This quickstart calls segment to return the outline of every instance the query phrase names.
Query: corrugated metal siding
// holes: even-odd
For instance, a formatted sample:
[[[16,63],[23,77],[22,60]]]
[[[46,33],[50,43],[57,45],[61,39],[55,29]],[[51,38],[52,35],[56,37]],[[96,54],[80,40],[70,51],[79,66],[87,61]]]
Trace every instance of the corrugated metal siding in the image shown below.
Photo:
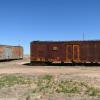
[[[0,60],[14,59],[18,59],[23,58],[23,48],[20,46],[5,46],[1,45],[0,48]]]
[[[45,60],[53,62],[54,61],[70,62],[72,61],[79,62],[100,62],[100,41],[66,41],[68,42],[64,41],[66,42],[32,42],[31,45],[31,61],[37,61],[38,58],[41,62],[41,58],[44,58]],[[55,48],[58,50],[53,50],[53,48]]]
[[[3,55],[5,59],[12,59],[12,49],[13,48],[8,47],[4,48],[4,50]]]

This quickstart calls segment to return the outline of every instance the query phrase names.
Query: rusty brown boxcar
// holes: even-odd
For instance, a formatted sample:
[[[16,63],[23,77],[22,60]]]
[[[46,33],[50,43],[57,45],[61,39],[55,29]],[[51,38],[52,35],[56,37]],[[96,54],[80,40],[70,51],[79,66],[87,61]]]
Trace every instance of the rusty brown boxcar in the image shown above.
[[[64,63],[69,63],[73,62],[78,63],[100,63],[100,42],[99,40],[97,41],[35,41],[31,42],[31,62],[46,62],[59,63],[63,62]]]
[[[23,48],[20,46],[12,46],[4,45],[0,45],[0,61],[4,60],[8,60],[21,59],[23,58]]]

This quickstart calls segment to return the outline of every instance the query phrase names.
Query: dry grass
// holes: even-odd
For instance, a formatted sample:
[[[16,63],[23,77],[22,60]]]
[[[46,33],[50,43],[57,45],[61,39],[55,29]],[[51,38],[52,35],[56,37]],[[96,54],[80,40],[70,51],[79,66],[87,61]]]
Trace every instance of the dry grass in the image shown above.
[[[32,91],[28,92],[28,89],[24,95],[25,99],[23,100],[40,100],[44,99],[45,96],[46,98],[46,100],[54,100],[49,98],[52,96],[50,95],[54,96],[52,95],[59,94],[57,95],[61,94],[65,95],[69,97],[69,96],[72,97],[78,95],[90,97],[96,97],[96,98],[100,97],[100,88],[94,87],[96,86],[91,86],[91,85],[85,82],[74,80],[68,79],[70,80],[59,80],[61,79],[54,77],[56,76],[48,75],[41,76],[35,77],[31,77],[31,78],[27,76],[26,78],[26,76],[16,75],[1,75],[0,78],[0,87],[1,89],[5,87],[5,88],[10,87],[12,87],[16,85],[19,86],[24,85],[29,86],[31,87],[27,87]],[[33,86],[31,85],[35,85],[35,87]],[[18,100],[20,100],[19,98]],[[97,100],[99,100],[98,98]],[[37,98],[39,99],[36,99]]]

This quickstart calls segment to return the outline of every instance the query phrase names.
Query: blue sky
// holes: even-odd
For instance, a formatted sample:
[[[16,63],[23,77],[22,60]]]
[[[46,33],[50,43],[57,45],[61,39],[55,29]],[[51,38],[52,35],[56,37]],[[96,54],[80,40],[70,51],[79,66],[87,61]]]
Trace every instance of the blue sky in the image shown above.
[[[30,43],[31,41],[36,40],[82,40],[83,32],[85,33],[85,39],[88,40],[96,39],[100,39],[100,0],[0,0],[0,44],[17,45],[22,45],[24,48],[25,54],[29,54],[30,48],[29,50]]]

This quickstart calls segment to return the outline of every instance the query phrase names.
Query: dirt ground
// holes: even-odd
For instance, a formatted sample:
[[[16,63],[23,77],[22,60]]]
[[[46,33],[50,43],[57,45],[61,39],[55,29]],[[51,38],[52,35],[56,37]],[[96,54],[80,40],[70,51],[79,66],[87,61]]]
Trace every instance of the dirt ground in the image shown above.
[[[0,62],[0,74],[18,74],[33,75],[43,75],[48,74],[55,75],[59,75],[63,74],[76,76],[83,77],[91,78],[95,78],[99,80],[100,76],[100,66],[31,66],[26,64],[30,62],[29,59],[25,59],[23,60],[18,60],[6,62]]]
[[[56,77],[59,77],[59,81],[60,79],[63,80],[68,80],[68,79],[72,80],[83,81],[89,83],[92,87],[92,85],[98,88],[100,87],[100,66],[91,66],[93,67],[89,66],[32,66],[26,65],[24,64],[29,63],[29,59],[26,59],[22,60],[18,60],[7,62],[0,62],[0,75],[11,74],[18,74],[27,76],[31,77],[29,76],[38,76],[49,75],[47,74],[52,75]],[[0,90],[0,100],[42,100],[38,94],[35,94],[34,98],[30,99],[25,99],[13,98],[16,97],[15,95],[18,95],[16,96],[18,97],[23,96],[23,92],[27,91],[27,92],[31,90],[28,86],[28,88],[24,87],[25,90],[23,90],[23,86],[19,86],[15,87],[14,85],[13,89],[15,90],[11,90],[11,86],[10,88],[4,88]],[[87,96],[82,97],[81,95],[71,96],[70,97],[65,95],[66,94],[58,94],[60,95],[54,94],[56,95],[50,96],[52,98],[47,99],[46,96],[44,100],[100,100],[98,96],[98,98],[92,97],[85,97]],[[13,97],[9,99],[8,97],[12,96],[10,97]],[[8,92],[10,89],[10,93]],[[7,96],[5,99],[5,95]],[[38,98],[35,98],[36,97]]]

